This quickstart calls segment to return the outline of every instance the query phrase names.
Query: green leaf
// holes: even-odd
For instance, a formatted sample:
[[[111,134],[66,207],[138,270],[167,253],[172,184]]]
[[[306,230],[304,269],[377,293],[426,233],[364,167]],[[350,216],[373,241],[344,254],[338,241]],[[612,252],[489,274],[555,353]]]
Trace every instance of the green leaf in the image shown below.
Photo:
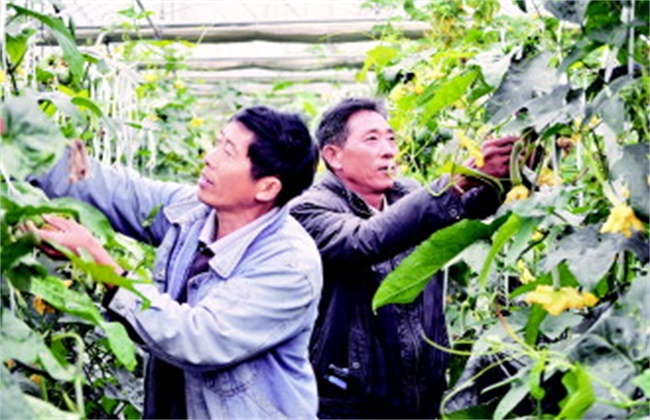
[[[504,262],[505,265],[510,265],[516,261],[520,257],[521,253],[528,245],[532,236],[543,219],[538,217],[534,218],[522,218],[520,229],[513,234],[513,240],[508,249]]]
[[[576,364],[573,368],[562,377],[562,382],[567,390],[567,396],[559,403],[562,409],[556,418],[563,419],[570,419],[583,418],[583,416],[596,400],[596,396],[591,385],[591,381],[587,372],[580,364]]]
[[[13,379],[11,374],[4,364],[0,362],[0,418],[5,419],[33,419],[37,418],[35,414],[27,403],[25,396],[22,392],[18,383]]]
[[[369,70],[375,67],[384,67],[390,63],[399,53],[398,49],[384,45],[379,45],[369,50],[366,54],[366,58],[362,69],[357,76],[358,81],[364,80]]]
[[[493,244],[487,257],[479,276],[478,282],[481,290],[485,289],[486,284],[491,265],[495,258],[505,245],[520,228],[522,224],[522,218],[516,214],[512,213],[507,219],[499,228],[494,235]]]
[[[74,420],[82,418],[79,414],[61,410],[53,405],[45,401],[26,394],[24,396],[28,405],[35,414],[34,418],[45,419],[51,419]]]
[[[504,79],[486,105],[486,116],[491,124],[496,124],[509,117],[513,116],[525,103],[541,94],[548,93],[558,82],[558,77],[549,62],[554,57],[552,52],[544,52],[536,56],[531,57],[527,56],[518,61],[512,61]]]
[[[587,105],[585,113],[584,121],[590,121],[593,116],[600,115],[602,119],[614,132],[618,136],[626,134],[625,123],[628,119],[626,115],[625,104],[621,95],[621,90],[627,87],[642,82],[628,75],[616,79],[599,92],[591,102]]]
[[[491,86],[496,87],[501,82],[509,67],[514,52],[504,54],[501,48],[497,48],[477,54],[468,62],[468,66],[473,64],[480,66],[485,82]]]
[[[527,383],[520,379],[513,382],[509,390],[506,394],[500,401],[493,414],[493,419],[498,420],[503,420],[529,393],[529,387]],[[519,373],[525,374],[529,369],[527,368]]]
[[[0,259],[2,263],[0,267],[0,271],[4,273],[4,271],[10,268],[23,257],[30,254],[34,251],[37,241],[33,235],[24,235],[19,237],[14,241],[7,243],[10,241],[3,241],[1,250],[0,251]]]
[[[423,92],[422,96],[423,100],[419,101],[424,107],[421,119],[425,122],[430,119],[442,109],[458,100],[468,91],[469,87],[479,74],[478,70],[472,69],[466,73],[455,77],[439,86],[436,81],[432,84]],[[432,95],[434,96],[428,100]]]
[[[106,244],[109,238],[113,238],[116,234],[106,216],[96,208],[86,203],[76,199],[64,197],[52,199],[49,203],[51,208],[65,210],[73,210],[79,217],[79,222],[95,234],[100,240],[102,244]]]
[[[16,317],[7,309],[3,307],[2,309],[0,323],[0,336],[2,339],[2,357],[3,361],[10,360],[16,360],[26,365],[31,365],[38,362],[48,374],[54,378],[63,381],[71,381],[74,376],[74,367],[69,365],[67,366],[61,364],[42,340],[39,334],[34,331],[22,321]]]
[[[7,54],[14,67],[15,67],[21,62],[28,47],[28,42],[30,37],[38,31],[32,28],[23,28],[20,33],[13,35],[8,29],[5,37],[6,39],[6,48]]]
[[[635,377],[632,382],[638,387],[642,390],[646,398],[650,398],[650,369],[645,369],[643,373]]]
[[[135,367],[136,363],[134,346],[123,326],[105,321],[91,299],[87,295],[76,292],[67,288],[59,278],[48,276],[44,278],[35,277],[31,279],[29,287],[26,291],[41,297],[49,304],[56,309],[73,315],[90,322],[103,329],[106,334],[111,349],[119,360],[131,371]],[[111,276],[105,271],[110,271],[114,277],[119,277],[108,267],[93,264],[94,266],[102,268],[101,274],[104,279]],[[123,277],[121,281],[129,281]],[[17,287],[22,285],[13,285]]]
[[[68,29],[60,19],[50,16],[41,14],[25,8],[10,3],[8,6],[13,8],[20,15],[26,15],[35,18],[50,28],[53,34],[62,50],[66,62],[73,76],[75,81],[79,81],[83,76],[83,72],[84,58],[78,49],[74,38]]]
[[[552,0],[544,2],[544,7],[556,17],[560,20],[565,20],[580,25],[582,24],[587,6],[587,1],[563,0]]]
[[[523,118],[517,119],[512,121],[504,127],[504,130],[520,130],[526,127],[532,126],[536,132],[542,132],[553,125],[560,124],[568,124],[574,119],[578,117],[582,118],[585,113],[584,94],[581,90],[575,91],[571,91],[569,85],[560,85],[553,88],[550,93],[541,95],[528,101],[520,106],[528,111]]]
[[[527,344],[534,345],[537,343],[537,339],[539,334],[539,328],[542,322],[548,314],[540,305],[533,305],[530,310],[530,314],[527,322],[525,328],[525,333],[524,337]]]
[[[566,260],[569,268],[581,284],[588,290],[593,290],[601,278],[608,272],[614,261],[618,252],[623,249],[618,235],[600,235],[597,226],[590,225],[564,237],[558,243],[556,248],[548,253],[544,267],[544,271],[549,271],[561,262]]]
[[[104,115],[100,107],[92,100],[84,97],[77,96],[72,98],[71,102],[77,106],[82,110],[86,109],[90,111],[98,117],[103,118]]]
[[[638,144],[630,144],[623,147],[622,151],[622,155],[619,159],[612,163],[610,175],[615,181],[627,186],[630,193],[630,203],[636,214],[642,217],[647,221],[650,216],[650,185],[647,183],[650,176],[650,164],[649,166],[650,147],[650,143],[640,143]]]
[[[6,131],[2,137],[2,165],[9,174],[20,180],[24,178],[60,156],[65,148],[66,140],[55,123],[42,112],[35,99],[30,96],[6,97],[3,111]]]
[[[528,384],[530,389],[530,393],[532,397],[539,401],[543,399],[546,393],[544,389],[540,385],[541,381],[544,380],[542,376],[546,365],[544,359],[540,359],[536,360],[532,367],[531,371],[528,378]]]
[[[375,311],[382,306],[392,303],[408,303],[413,301],[425,287],[432,275],[467,247],[478,240],[487,238],[506,221],[504,216],[487,225],[481,222],[473,220],[463,220],[436,232],[414,250],[409,256],[405,258],[399,266],[387,276],[378,289],[373,299],[372,306]]]

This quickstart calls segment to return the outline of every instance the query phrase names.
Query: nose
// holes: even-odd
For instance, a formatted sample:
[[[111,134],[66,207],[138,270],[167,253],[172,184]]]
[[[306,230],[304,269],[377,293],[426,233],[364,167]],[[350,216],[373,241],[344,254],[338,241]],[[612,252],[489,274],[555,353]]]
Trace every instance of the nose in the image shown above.
[[[395,157],[397,153],[397,146],[394,140],[384,138],[381,143],[382,147],[381,152],[382,152],[382,156],[387,157]]]
[[[213,147],[210,151],[207,152],[203,159],[203,161],[205,165],[210,167],[214,166],[214,162],[216,161],[217,147]]]

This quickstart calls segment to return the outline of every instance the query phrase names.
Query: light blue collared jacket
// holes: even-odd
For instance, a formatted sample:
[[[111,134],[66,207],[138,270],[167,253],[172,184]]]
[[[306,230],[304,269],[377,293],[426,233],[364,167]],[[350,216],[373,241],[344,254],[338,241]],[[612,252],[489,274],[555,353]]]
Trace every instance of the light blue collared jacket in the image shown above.
[[[91,204],[103,212],[117,231],[158,247],[152,282],[138,287],[151,303],[148,309],[142,311],[140,297],[121,288],[111,300],[109,308],[124,318],[142,340],[145,348],[154,357],[184,370],[187,415],[191,418],[316,418],[318,400],[315,377],[308,357],[308,344],[316,316],[322,285],[321,259],[313,240],[289,214],[286,206],[255,225],[210,260],[211,269],[190,279],[187,284],[187,303],[179,304],[176,300],[184,286],[186,274],[196,252],[199,234],[211,209],[197,200],[195,187],[146,179],[129,170],[104,166],[92,160],[90,178],[72,184],[68,182],[67,157],[63,157],[46,175],[33,177],[30,181],[44,190],[49,197],[74,197]],[[165,379],[149,369],[145,398],[155,400],[151,384]],[[158,204],[162,207],[148,228],[143,223]]]

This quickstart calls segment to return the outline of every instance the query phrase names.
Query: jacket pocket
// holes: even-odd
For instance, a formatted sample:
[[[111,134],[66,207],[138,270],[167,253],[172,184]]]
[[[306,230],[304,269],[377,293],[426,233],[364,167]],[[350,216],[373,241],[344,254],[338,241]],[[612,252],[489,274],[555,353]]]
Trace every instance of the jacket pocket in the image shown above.
[[[203,373],[203,379],[204,383],[207,388],[223,397],[232,397],[247,391],[252,387],[255,379],[259,371],[258,364],[254,361],[247,361],[227,369]]]

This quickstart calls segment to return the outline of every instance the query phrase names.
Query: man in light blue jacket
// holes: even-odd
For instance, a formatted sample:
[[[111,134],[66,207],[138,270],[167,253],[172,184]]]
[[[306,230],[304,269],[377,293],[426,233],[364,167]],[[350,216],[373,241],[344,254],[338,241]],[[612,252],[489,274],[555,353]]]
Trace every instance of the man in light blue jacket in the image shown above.
[[[316,383],[307,352],[322,287],[321,259],[312,239],[289,214],[285,204],[312,183],[318,152],[302,119],[264,107],[251,107],[236,114],[220,133],[214,148],[207,156],[197,187],[149,180],[122,168],[109,168],[91,160],[88,175],[77,183],[69,180],[69,165],[86,151],[75,147],[45,175],[31,178],[50,197],[69,196],[88,202],[103,212],[117,231],[157,247],[152,283],[137,286],[151,304],[143,311],[140,297],[123,288],[113,287],[106,292],[105,306],[126,325],[150,354],[145,381],[145,418],[315,418],[317,409]],[[47,216],[48,230],[32,228],[44,240],[61,244],[78,253],[82,247],[99,263],[113,267],[122,276],[125,272],[90,233],[73,221]],[[149,225],[143,223],[158,205],[161,209]]]

